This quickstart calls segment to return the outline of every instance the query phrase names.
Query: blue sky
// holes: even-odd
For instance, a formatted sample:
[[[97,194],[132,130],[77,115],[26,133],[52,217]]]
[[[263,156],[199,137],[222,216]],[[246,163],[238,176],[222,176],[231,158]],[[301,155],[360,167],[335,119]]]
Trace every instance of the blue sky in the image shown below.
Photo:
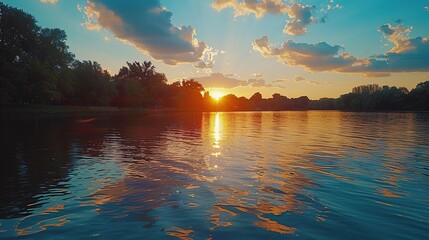
[[[203,83],[208,90],[248,97],[257,91],[268,97],[275,92],[291,97],[306,95],[313,99],[324,97],[336,97],[351,90],[355,86],[372,83],[383,85],[405,86],[410,89],[420,82],[429,80],[429,39],[429,0],[332,0],[300,1],[264,0],[122,0],[85,0],[81,1],[59,0],[3,0],[7,4],[19,8],[34,15],[39,24],[44,27],[64,29],[67,33],[70,50],[81,60],[95,60],[114,74],[128,61],[138,61],[151,60],[160,72],[165,72],[170,82],[183,79],[193,78]]]

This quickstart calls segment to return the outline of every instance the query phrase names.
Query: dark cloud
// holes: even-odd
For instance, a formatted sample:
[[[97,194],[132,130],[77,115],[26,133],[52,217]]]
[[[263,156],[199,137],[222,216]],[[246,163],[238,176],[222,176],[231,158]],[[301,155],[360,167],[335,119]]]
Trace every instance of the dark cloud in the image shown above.
[[[386,35],[392,35],[394,32],[394,30],[390,28],[391,27],[387,24],[384,24],[379,27],[379,31],[383,32]]]
[[[174,26],[171,22],[172,13],[162,6],[159,0],[146,0],[142,1],[126,0],[119,1],[115,0],[88,0],[85,10],[88,20],[85,24],[89,29],[98,30],[102,28],[109,30],[118,38],[136,46],[140,50],[150,55],[156,59],[161,60],[167,64],[174,65],[181,63],[191,63],[199,61],[203,56],[208,48],[205,43],[196,39],[194,26]]]

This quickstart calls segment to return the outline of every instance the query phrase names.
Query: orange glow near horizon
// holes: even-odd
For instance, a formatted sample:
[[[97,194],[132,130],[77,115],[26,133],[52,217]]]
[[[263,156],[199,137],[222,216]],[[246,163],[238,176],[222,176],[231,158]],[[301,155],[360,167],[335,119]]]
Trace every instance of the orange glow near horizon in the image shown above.
[[[214,99],[217,101],[219,101],[219,99],[223,97],[225,94],[224,94],[220,92],[213,92],[211,95],[213,98]]]

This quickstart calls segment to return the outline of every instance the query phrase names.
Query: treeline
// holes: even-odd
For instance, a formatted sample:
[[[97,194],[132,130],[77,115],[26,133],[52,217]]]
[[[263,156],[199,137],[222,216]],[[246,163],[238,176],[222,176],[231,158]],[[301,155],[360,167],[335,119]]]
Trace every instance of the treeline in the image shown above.
[[[11,7],[0,2],[0,105],[26,105],[30,104],[53,105],[100,106],[135,107],[164,107],[194,109],[201,109],[203,105],[203,99],[201,93],[204,89],[202,85],[192,80],[188,80],[167,84],[166,76],[162,73],[157,72],[151,62],[140,62],[128,63],[120,69],[118,74],[113,76],[101,67],[97,62],[76,60],[66,43],[67,35],[63,30],[57,29],[42,28],[38,26],[34,17],[18,9]]]
[[[215,107],[217,110],[226,111],[246,111],[250,110],[254,111],[261,110],[277,111],[282,110],[306,110],[309,108],[309,104],[310,100],[305,96],[290,99],[277,93],[273,94],[271,98],[264,99],[261,94],[258,92],[248,99],[244,97],[238,97],[232,94],[227,95],[218,100]]]
[[[391,110],[405,110],[425,111],[429,110],[429,81],[420,83],[411,91],[403,87],[398,88],[396,87],[383,86],[381,87],[376,84],[364,85],[353,88],[351,93],[341,95],[338,99],[330,98],[323,98],[318,100],[310,101],[309,109],[326,110],[341,110],[364,111]]]
[[[223,97],[216,102],[199,82],[192,80],[185,80],[168,84],[165,74],[157,72],[151,62],[127,62],[116,75],[112,75],[101,67],[97,62],[89,61],[80,61],[75,58],[73,53],[69,52],[66,42],[67,35],[63,30],[57,29],[42,28],[38,26],[34,17],[18,9],[0,3],[0,105],[24,105],[33,104],[50,105],[105,106],[154,108],[174,108],[188,110],[221,111],[274,110],[338,109],[343,110],[429,110],[429,82],[420,83],[410,93],[406,88],[401,88],[373,85],[362,86],[354,88],[352,92],[341,96],[337,99],[324,98],[311,101],[305,96],[290,99],[277,93],[270,98],[264,99],[260,93],[255,93],[251,98],[239,97],[231,94]]]

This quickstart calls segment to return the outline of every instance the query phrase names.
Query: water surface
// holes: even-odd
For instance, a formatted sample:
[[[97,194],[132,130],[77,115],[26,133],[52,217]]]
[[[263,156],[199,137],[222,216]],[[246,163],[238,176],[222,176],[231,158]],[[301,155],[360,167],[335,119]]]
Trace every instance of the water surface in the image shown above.
[[[429,113],[353,113],[308,111],[304,112],[194,113],[160,114],[102,117],[92,119],[70,118],[27,118],[1,121],[0,214],[0,238],[45,239],[370,239],[426,239],[429,233]]]

